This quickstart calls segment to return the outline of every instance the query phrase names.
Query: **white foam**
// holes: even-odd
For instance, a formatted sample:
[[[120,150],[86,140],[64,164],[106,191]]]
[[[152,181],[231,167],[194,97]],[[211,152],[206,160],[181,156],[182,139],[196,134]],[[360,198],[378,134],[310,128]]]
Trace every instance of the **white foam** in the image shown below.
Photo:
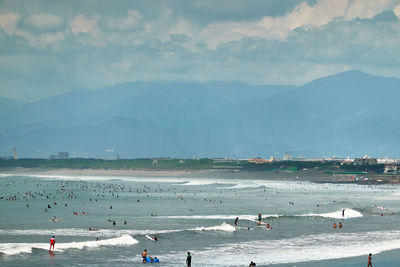
[[[192,186],[207,185],[216,184],[218,183],[214,180],[192,180],[188,181],[182,184],[180,184],[178,185]]]
[[[171,183],[179,183],[187,181],[187,179],[176,178],[152,177],[148,177],[126,176],[113,176],[91,175],[66,175],[44,174],[1,174],[0,177],[30,177],[43,179],[54,180],[82,181],[103,181],[116,180],[136,182],[148,182]]]
[[[221,225],[208,227],[199,227],[189,230],[198,231],[219,231],[232,232],[236,231],[236,229],[235,227],[231,225],[226,223],[222,223]]]
[[[362,213],[359,212],[355,210],[349,209],[345,209],[345,212],[343,217],[342,214],[342,210],[337,211],[329,213],[319,213],[321,214],[312,213],[300,215],[298,216],[303,216],[305,217],[312,216],[329,218],[340,219],[347,219],[354,218],[363,217]]]
[[[208,248],[204,250],[194,251],[191,253],[200,266],[208,267],[209,266],[247,266],[251,260],[259,265],[284,264],[309,261],[313,261],[335,259],[367,255],[368,253],[377,254],[381,252],[389,250],[400,249],[400,230],[393,231],[385,231],[350,233],[336,233],[300,236],[295,238],[275,240],[259,240],[255,241],[225,244]],[[164,266],[176,266],[176,258],[184,258],[186,254],[182,253],[176,253],[172,256],[168,255],[162,255]]]
[[[65,229],[36,229],[14,230],[16,229],[8,230],[0,230],[0,235],[10,235],[43,236],[41,235],[48,236],[53,236],[51,235],[60,236],[70,236],[93,237],[113,237],[125,235],[132,235],[130,236],[149,234],[162,234],[166,233],[179,232],[183,230],[130,230],[128,229],[124,230],[104,229],[100,229],[96,231],[89,231],[88,229],[70,228]]]
[[[254,215],[198,215],[178,216],[158,216],[154,218],[159,218],[164,219],[162,218],[175,219],[181,219],[202,220],[235,220],[237,216],[238,218],[239,216],[239,220],[256,221],[257,219],[257,215],[252,214]],[[277,215],[272,214],[268,215],[263,215],[262,218],[277,218],[284,215]]]
[[[0,177],[33,177],[43,179],[81,181],[101,181],[118,180],[131,182],[168,183],[173,183],[177,185],[192,186],[197,186],[214,184],[231,185],[230,187],[222,187],[219,189],[239,189],[265,187],[273,190],[286,191],[331,191],[350,192],[354,191],[361,192],[370,192],[377,189],[386,190],[400,190],[400,185],[381,185],[367,186],[355,184],[337,184],[327,183],[323,184],[319,183],[314,183],[306,181],[284,181],[272,180],[234,179],[211,179],[188,177],[148,177],[126,176],[113,176],[91,175],[64,175],[42,174],[27,174],[19,173],[15,174],[1,173]]]
[[[92,248],[96,248],[102,246],[126,246],[133,245],[138,243],[138,241],[129,235],[124,235],[116,238],[94,241],[84,241],[80,242],[60,243],[56,242],[54,251],[63,251],[67,249],[75,249]],[[8,255],[13,255],[23,253],[31,253],[33,248],[40,249],[49,250],[49,243],[0,243],[0,253]]]

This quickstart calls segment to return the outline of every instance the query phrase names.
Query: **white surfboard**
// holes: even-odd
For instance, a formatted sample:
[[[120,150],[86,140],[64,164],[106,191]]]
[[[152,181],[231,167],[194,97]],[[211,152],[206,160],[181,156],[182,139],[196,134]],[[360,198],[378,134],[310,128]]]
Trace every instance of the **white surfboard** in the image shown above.
[[[148,235],[145,235],[145,237],[153,241],[157,241],[155,239]]]

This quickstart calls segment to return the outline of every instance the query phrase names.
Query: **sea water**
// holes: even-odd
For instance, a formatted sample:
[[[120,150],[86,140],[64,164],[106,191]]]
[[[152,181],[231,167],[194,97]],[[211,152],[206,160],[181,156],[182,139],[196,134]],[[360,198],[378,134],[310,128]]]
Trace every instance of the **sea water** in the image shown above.
[[[210,178],[181,177],[173,178],[42,175],[0,175],[0,266],[142,266],[141,253],[146,248],[150,256],[160,258],[160,266],[185,266],[187,251],[192,253],[192,266],[248,266],[251,260],[259,265],[291,264],[287,266],[309,262],[308,266],[319,266],[320,260],[343,259],[400,248],[400,210],[398,204],[400,197],[400,188],[396,185],[325,184],[302,181],[288,181],[253,179],[250,172],[248,179]],[[262,221],[269,224],[271,228],[256,223],[257,213],[262,213]],[[55,249],[49,252],[49,238],[54,235],[56,240]],[[332,224],[343,223],[343,228],[333,229]],[[157,236],[158,241],[149,240],[145,235]],[[234,219],[239,216],[238,227],[234,227]]]

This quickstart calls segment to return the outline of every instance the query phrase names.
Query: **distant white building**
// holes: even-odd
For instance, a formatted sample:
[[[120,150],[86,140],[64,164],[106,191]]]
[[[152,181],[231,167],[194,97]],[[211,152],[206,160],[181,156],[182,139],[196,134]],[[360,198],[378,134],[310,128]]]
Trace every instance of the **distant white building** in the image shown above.
[[[285,153],[283,159],[284,160],[286,161],[291,160],[292,157],[291,154],[287,153]]]
[[[15,148],[14,147],[13,155],[13,159],[16,160],[18,159],[17,149]]]

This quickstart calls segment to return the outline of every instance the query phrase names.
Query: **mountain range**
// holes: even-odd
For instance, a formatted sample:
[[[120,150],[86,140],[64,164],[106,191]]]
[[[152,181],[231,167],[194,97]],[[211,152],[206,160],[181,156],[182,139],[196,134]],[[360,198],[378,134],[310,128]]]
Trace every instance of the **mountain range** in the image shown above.
[[[45,158],[60,151],[67,151],[73,157],[115,158],[117,154],[122,158],[159,157],[232,157],[237,158],[260,157],[282,157],[286,151],[294,156],[317,157],[327,156],[354,157],[363,155],[400,157],[400,79],[374,76],[354,70],[314,80],[301,86],[287,86],[283,85],[257,86],[235,82],[212,82],[200,83],[178,82],[135,82],[120,84],[97,90],[74,91],[33,102],[24,102],[14,99],[0,98],[0,156],[11,156],[13,148],[17,148],[20,157],[38,157]]]

